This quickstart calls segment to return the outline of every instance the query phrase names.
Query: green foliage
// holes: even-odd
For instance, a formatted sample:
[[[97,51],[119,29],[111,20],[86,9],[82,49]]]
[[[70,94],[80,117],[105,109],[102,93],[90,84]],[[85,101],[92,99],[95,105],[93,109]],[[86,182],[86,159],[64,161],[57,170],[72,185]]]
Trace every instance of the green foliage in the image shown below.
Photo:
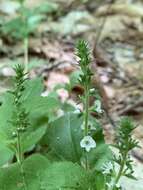
[[[0,144],[0,168],[2,166],[7,162],[13,157],[13,152],[5,146],[2,144]]]
[[[78,70],[78,71],[73,72],[70,76],[70,83],[66,85],[68,86],[66,86],[69,91],[71,91],[73,88],[74,87],[77,85],[79,85],[79,77],[81,73],[82,72]]]
[[[81,118],[78,117],[78,115],[69,113],[59,118],[51,123],[47,131],[47,133],[45,137],[45,143],[49,145],[52,151],[60,158],[64,160],[67,160],[75,162],[79,162],[82,152],[82,151],[80,147],[80,140],[82,136],[82,132],[80,126],[82,122]]]
[[[12,19],[4,24],[2,27],[2,31],[4,34],[8,34],[12,37],[16,38],[17,39],[23,39],[28,38],[31,33],[34,33],[40,23],[46,18],[45,15],[45,14],[50,13],[57,10],[58,9],[58,5],[56,3],[48,2],[43,3],[37,7],[32,9],[28,8],[24,5],[24,0],[18,0],[18,1],[21,5],[18,11],[18,13],[17,17]]]
[[[83,117],[80,117],[78,114],[68,113],[54,121],[49,124],[49,129],[48,127],[47,132],[43,140],[45,144],[49,145],[52,154],[53,154],[52,158],[55,157],[59,160],[67,160],[81,164],[81,160],[83,159],[83,152],[80,146],[80,142],[83,136],[83,133],[81,128]],[[96,141],[97,145],[96,149],[91,151],[89,154],[89,164],[92,170],[93,169],[100,170],[103,163],[111,159],[112,155],[112,154],[108,146],[106,145],[105,144],[103,136],[101,127],[96,123],[94,124],[96,129],[94,133],[93,132],[93,136]]]
[[[92,116],[90,112],[96,112],[96,115],[100,115],[103,111],[100,99],[96,92],[92,87],[92,83],[91,60],[90,51],[86,42],[82,40],[77,44],[77,55],[79,58],[79,63],[80,71],[71,77],[71,84],[67,87],[70,91],[75,84],[80,84],[84,91],[80,98],[80,102],[83,106],[82,110],[75,109],[67,103],[63,104],[59,101],[56,92],[52,92],[46,97],[41,96],[44,89],[41,78],[29,80],[24,68],[21,64],[14,67],[15,72],[13,88],[3,95],[2,99],[2,105],[0,106],[0,190],[69,190],[73,189],[82,190],[120,190],[122,189],[119,183],[122,176],[134,179],[133,172],[132,161],[129,153],[134,148],[138,146],[138,142],[132,138],[132,132],[136,127],[129,118],[123,118],[120,123],[116,136],[116,145],[114,145],[118,150],[117,155],[113,155],[109,147],[105,142],[102,128],[100,123],[97,118]],[[63,116],[57,117],[58,110],[64,110]],[[95,102],[90,106],[90,98],[95,98]],[[7,167],[2,167],[5,163],[9,163]],[[15,158],[17,158],[17,162],[15,164]],[[41,154],[32,154],[38,152]],[[55,90],[59,88],[58,85]]]
[[[133,162],[130,155],[130,152],[133,148],[138,147],[138,141],[134,140],[132,137],[132,132],[136,127],[131,119],[127,117],[126,117],[120,120],[119,127],[117,131],[116,138],[116,145],[112,145],[117,148],[119,152],[117,155],[114,155],[114,160],[113,158],[114,164],[113,162],[108,163],[105,167],[104,165],[103,173],[107,175],[106,178],[108,182],[108,186],[107,190],[120,190],[122,189],[120,185],[120,180],[122,176],[125,176],[132,179],[136,179],[133,175],[134,171],[132,166],[132,162]],[[114,167],[116,166],[117,163],[118,165],[118,167]],[[108,175],[108,180],[107,178]]]
[[[119,150],[119,154],[117,158],[116,155],[114,161],[120,165],[120,170],[121,170],[119,175],[124,176],[126,176],[130,178],[135,179],[133,175],[132,161],[130,155],[129,156],[130,151],[134,149],[136,147],[138,147],[138,141],[132,138],[132,133],[133,131],[136,127],[131,119],[127,117],[125,117],[120,121],[120,125],[117,134],[117,144],[114,146]]]
[[[46,158],[40,155],[34,155],[25,160],[23,164],[23,168],[25,172],[25,179],[27,186],[27,190],[56,190],[61,189],[66,190],[74,189],[85,190],[83,189],[87,187],[87,180],[88,176],[83,169],[79,165],[71,163],[72,162],[55,162],[51,164]],[[14,190],[23,190],[23,183],[18,164],[14,164],[8,167],[9,168],[0,169],[0,189],[3,190],[7,189]]]
[[[99,114],[102,113],[101,104],[100,100],[95,100],[95,104],[97,104],[98,101],[98,105],[96,107],[94,106],[90,107],[92,106],[89,105],[90,97],[96,97],[96,93],[95,89],[92,89],[91,86],[92,74],[90,66],[91,64],[91,58],[90,51],[86,42],[82,40],[80,40],[77,45],[77,55],[79,58],[79,64],[81,73],[79,76],[79,82],[81,86],[82,86],[84,90],[84,94],[80,97],[80,99],[84,107],[83,110],[82,115],[83,113],[83,123],[80,125],[83,125],[83,138],[80,142],[81,147],[85,149],[84,158],[85,156],[85,168],[88,169],[90,164],[90,160],[95,160],[93,161],[97,160],[95,159],[97,155],[95,154],[101,149],[97,149],[97,146],[98,138],[102,139],[102,133],[99,133],[94,139],[94,135],[97,132],[93,133],[93,131],[97,128],[94,128],[94,124],[96,121],[96,119],[92,119],[92,121],[90,121],[90,112],[93,111]],[[92,156],[91,152],[95,152],[94,154],[95,158]],[[104,148],[101,146],[102,147],[101,150]]]
[[[10,34],[12,37],[20,39],[23,39],[28,37],[30,33],[34,32],[34,31],[43,18],[43,15],[37,14],[34,10],[30,10],[24,7],[23,7],[19,10],[21,15],[16,18],[9,21],[3,26],[2,30],[4,34]],[[22,27],[19,27],[20,26]]]
[[[54,114],[54,110],[56,110],[59,104],[57,99],[50,97],[42,97],[41,94],[43,90],[43,87],[41,79],[36,79],[29,81],[25,79],[25,73],[23,76],[23,67],[20,71],[20,64],[16,69],[17,74],[14,80],[15,84],[15,88],[11,91],[5,94],[3,100],[2,105],[0,108],[0,117],[1,121],[0,130],[0,135],[1,137],[0,142],[11,149],[11,150],[15,152],[17,137],[18,133],[20,133],[21,139],[21,144],[22,152],[24,152],[30,148],[38,142],[44,134],[46,130],[46,128],[48,121],[48,115]]]
[[[26,177],[25,175],[26,180],[28,183],[29,190],[39,190],[40,184],[40,174],[48,167],[50,163],[47,159],[40,155],[32,155],[34,156],[30,157],[23,162],[23,166],[25,173]],[[10,167],[0,169],[0,189],[3,190],[7,189],[14,190],[23,190],[24,188],[22,176],[20,174],[20,168],[18,163],[16,163],[9,166]]]

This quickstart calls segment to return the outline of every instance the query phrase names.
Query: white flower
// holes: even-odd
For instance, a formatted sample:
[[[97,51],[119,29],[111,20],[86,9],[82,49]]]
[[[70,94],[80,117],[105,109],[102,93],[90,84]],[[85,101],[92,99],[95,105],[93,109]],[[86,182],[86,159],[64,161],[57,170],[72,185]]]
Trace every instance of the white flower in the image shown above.
[[[114,181],[113,180],[109,183],[106,183],[107,187],[111,189],[112,189],[114,185]]]
[[[91,90],[90,88],[90,93],[96,92],[95,91],[95,89],[93,87]]]
[[[115,180],[113,179],[108,183],[106,183],[107,187],[111,189],[113,189],[113,187],[121,188],[119,187],[121,187],[119,183],[115,184]]]
[[[94,108],[97,113],[103,113],[103,111],[101,107],[101,101],[100,100],[96,100],[94,103]]]
[[[96,143],[92,137],[90,136],[84,136],[84,138],[80,141],[80,145],[83,149],[84,147],[86,151],[88,152],[92,149],[90,148],[95,148],[96,147]]]
[[[73,113],[78,114],[82,113],[81,112],[80,109],[75,109],[73,112]]]
[[[41,93],[42,98],[43,97],[47,97],[49,93],[48,91],[45,91]]]
[[[58,109],[57,112],[58,117],[60,117],[64,115],[64,111],[62,109]]]
[[[111,174],[109,173],[113,170],[113,166],[112,162],[107,162],[109,163],[105,163],[102,167],[102,171],[104,171],[101,173],[106,174]]]

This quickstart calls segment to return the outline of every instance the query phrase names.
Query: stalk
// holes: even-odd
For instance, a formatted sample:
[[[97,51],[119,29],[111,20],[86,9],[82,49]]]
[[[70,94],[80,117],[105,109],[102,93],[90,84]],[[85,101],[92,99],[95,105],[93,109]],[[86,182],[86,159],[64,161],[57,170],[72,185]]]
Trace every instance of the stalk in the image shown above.
[[[126,161],[127,153],[126,151],[123,156],[122,163],[121,163],[119,171],[115,179],[115,180],[114,184],[111,190],[114,190],[116,185],[119,181],[123,173],[125,165],[126,165]]]
[[[88,93],[89,89],[88,91],[88,86],[86,83],[85,92],[85,136],[89,135],[88,134],[88,126],[89,112],[89,91]]]
[[[84,116],[83,120],[84,124],[84,129],[83,134],[84,132],[84,137],[88,136],[89,134],[89,129],[88,125],[89,121],[89,100],[90,92],[89,94],[91,83],[91,76],[92,74],[90,68],[91,60],[90,56],[90,52],[88,46],[86,42],[82,40],[81,39],[77,45],[77,55],[79,58],[80,59],[79,62],[80,69],[82,73],[80,76],[79,81],[82,86],[83,86],[84,90],[84,94],[81,100],[84,106],[83,116]],[[88,158],[88,154],[87,150],[84,150],[85,164],[85,169],[88,170],[89,168]]]
[[[29,60],[28,55],[28,50],[29,42],[27,32],[26,32],[24,36],[22,37],[23,41],[23,49],[24,53],[23,51],[24,55],[24,63],[25,71],[27,74],[28,70],[28,64]],[[25,16],[26,15],[22,15],[24,14],[20,11],[20,14],[21,19],[22,19],[25,26],[26,27],[27,26],[26,23],[27,22]],[[20,10],[22,10],[25,8],[24,5],[24,1],[21,1],[21,3]],[[28,30],[26,29],[25,27],[26,31]]]
[[[88,134],[88,126],[89,112],[89,90],[87,82],[86,81],[85,90],[85,116],[84,120],[85,124],[85,129],[84,133],[86,133],[83,135],[87,136]],[[88,155],[86,151],[85,152],[85,167],[87,171],[89,168],[88,159]]]
[[[22,178],[23,182],[23,186],[24,190],[26,190],[28,189],[26,183],[24,171],[23,166],[23,156],[21,140],[22,135],[28,126],[29,125],[28,116],[28,115],[22,103],[23,103],[21,98],[23,94],[23,90],[25,89],[24,83],[26,79],[25,76],[24,68],[22,65],[18,64],[19,65],[16,65],[14,69],[16,74],[16,75],[14,78],[15,83],[15,87],[13,91],[10,91],[10,93],[12,93],[14,97],[14,102],[13,102],[15,109],[15,111],[13,111],[13,116],[11,121],[14,126],[15,126],[16,130],[16,131],[13,132],[13,138],[16,138],[16,155],[17,161],[20,167],[20,171]]]
[[[23,159],[23,157],[21,149],[21,140],[19,130],[17,133],[17,151],[18,155],[17,153],[17,159],[18,163],[22,163]]]

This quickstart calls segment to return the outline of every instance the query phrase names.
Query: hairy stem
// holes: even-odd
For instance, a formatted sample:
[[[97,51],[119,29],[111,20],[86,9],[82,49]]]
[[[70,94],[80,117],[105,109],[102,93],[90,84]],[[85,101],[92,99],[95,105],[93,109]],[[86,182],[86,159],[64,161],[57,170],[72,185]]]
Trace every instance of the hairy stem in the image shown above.
[[[20,167],[20,172],[22,177],[24,188],[24,190],[27,190],[28,189],[27,186],[26,182],[25,177],[23,166],[23,156],[21,148],[21,141],[20,134],[21,133],[17,132],[17,160]]]
[[[84,130],[85,134],[83,135],[87,136],[88,134],[88,126],[89,112],[89,88],[87,83],[86,82],[85,89],[85,116],[84,120],[85,124],[85,132]],[[87,171],[89,168],[88,159],[88,155],[86,151],[85,152],[85,167]]]
[[[22,157],[21,144],[20,134],[21,133],[17,132],[17,153],[18,151],[17,157],[18,163],[22,163],[22,162],[23,158],[22,160],[23,155]]]
[[[126,164],[127,152],[125,152],[123,156],[122,162],[118,173],[115,179],[115,181],[112,189],[110,190],[115,190],[116,185],[119,181],[123,173],[125,165]]]
[[[86,85],[85,90],[85,136],[89,135],[88,134],[88,125],[89,111],[89,91],[88,93],[89,89],[88,91],[88,85]]]

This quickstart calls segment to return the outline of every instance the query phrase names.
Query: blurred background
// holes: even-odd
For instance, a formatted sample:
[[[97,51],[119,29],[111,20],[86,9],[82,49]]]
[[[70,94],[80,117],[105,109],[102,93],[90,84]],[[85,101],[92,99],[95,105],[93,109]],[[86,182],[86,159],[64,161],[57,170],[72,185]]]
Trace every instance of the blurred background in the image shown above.
[[[57,92],[61,101],[67,101],[75,105],[76,101],[75,95],[82,91],[76,82],[78,71],[76,56],[75,45],[78,39],[82,38],[86,40],[91,48],[93,71],[94,75],[93,80],[93,87],[97,88],[102,98],[102,102],[106,113],[102,121],[106,139],[108,143],[114,142],[114,130],[117,120],[124,115],[131,116],[139,126],[135,131],[134,135],[139,141],[142,148],[134,150],[132,154],[135,161],[135,172],[139,180],[135,182],[123,180],[128,190],[132,187],[135,190],[143,190],[143,97],[143,8],[143,0],[26,0],[0,0],[0,95],[12,86],[12,77],[14,74],[12,67],[17,63],[24,63],[31,79],[38,76],[43,77],[43,81],[45,86],[44,96],[54,89],[56,85],[71,84],[71,90],[70,92],[62,88]]]

